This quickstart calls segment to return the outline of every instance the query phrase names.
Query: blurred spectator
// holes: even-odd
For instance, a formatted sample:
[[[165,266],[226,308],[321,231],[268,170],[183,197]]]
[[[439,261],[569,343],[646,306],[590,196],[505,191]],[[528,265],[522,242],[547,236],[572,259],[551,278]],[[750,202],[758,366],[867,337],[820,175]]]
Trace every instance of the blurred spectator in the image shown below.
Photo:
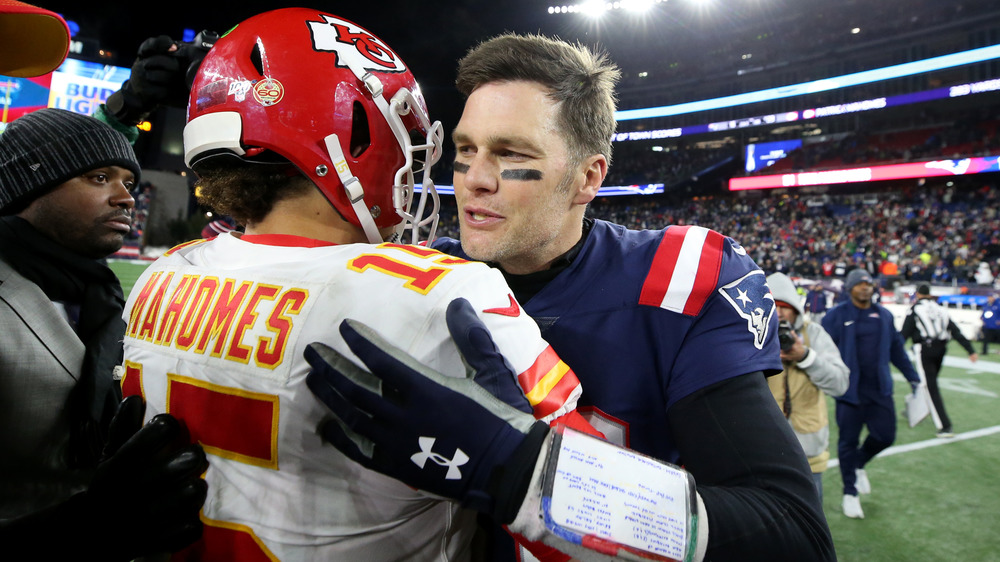
[[[864,269],[855,269],[849,274],[845,283],[845,292],[850,295],[850,300],[832,308],[824,318],[822,324],[837,346],[845,363],[850,369],[850,384],[847,392],[836,400],[836,419],[839,429],[838,453],[843,484],[842,510],[849,518],[865,518],[858,495],[871,493],[871,485],[864,467],[878,453],[892,445],[896,436],[896,419],[890,363],[898,368],[915,389],[921,379],[906,354],[902,337],[895,329],[892,313],[880,305],[872,302],[874,286],[871,276]],[[859,449],[860,434],[866,425],[869,435]]]
[[[237,227],[235,220],[231,217],[227,216],[218,216],[207,224],[203,229],[200,236],[205,239],[210,239],[225,233],[235,230]]]
[[[822,284],[817,282],[812,285],[806,296],[805,310],[809,312],[810,319],[815,323],[819,324],[826,312],[827,308],[827,296]]]
[[[982,345],[982,355],[988,355],[988,343],[1000,343],[1000,295],[996,294],[992,294],[988,298],[981,315],[982,324],[982,334],[983,338]]]
[[[792,280],[782,273],[773,273],[766,278],[773,295],[779,318],[792,331],[785,333],[779,326],[779,338],[783,371],[768,378],[768,385],[784,415],[791,425],[808,459],[815,483],[821,499],[823,495],[822,474],[826,470],[829,457],[829,426],[826,394],[837,398],[845,393],[849,384],[849,370],[842,360],[838,349],[820,323],[806,318],[798,293]]]

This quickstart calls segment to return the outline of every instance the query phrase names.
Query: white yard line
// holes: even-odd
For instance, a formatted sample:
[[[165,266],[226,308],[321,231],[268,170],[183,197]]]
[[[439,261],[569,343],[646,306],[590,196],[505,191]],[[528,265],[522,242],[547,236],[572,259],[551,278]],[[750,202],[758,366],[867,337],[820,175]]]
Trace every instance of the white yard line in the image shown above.
[[[896,446],[889,447],[876,455],[879,457],[889,456],[906,452],[923,449],[990,435],[1000,433],[1000,425],[989,427],[957,434],[951,438],[938,438]],[[828,468],[833,468],[839,466],[839,459],[831,459],[828,463]]]
[[[984,360],[980,360],[974,363],[965,357],[959,357],[945,356],[943,366],[967,369],[971,373],[978,373],[982,372],[996,374],[1000,374],[1000,362]]]

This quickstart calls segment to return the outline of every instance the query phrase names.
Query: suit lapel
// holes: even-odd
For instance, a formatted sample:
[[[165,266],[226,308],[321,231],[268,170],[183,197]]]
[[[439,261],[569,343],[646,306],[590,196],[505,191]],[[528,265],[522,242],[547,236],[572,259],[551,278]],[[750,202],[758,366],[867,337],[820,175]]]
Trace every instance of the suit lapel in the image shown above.
[[[29,330],[35,334],[41,346],[48,350],[65,369],[70,376],[78,381],[80,375],[79,370],[86,352],[84,344],[40,288],[20,275],[5,262],[0,259],[0,299],[9,305]]]

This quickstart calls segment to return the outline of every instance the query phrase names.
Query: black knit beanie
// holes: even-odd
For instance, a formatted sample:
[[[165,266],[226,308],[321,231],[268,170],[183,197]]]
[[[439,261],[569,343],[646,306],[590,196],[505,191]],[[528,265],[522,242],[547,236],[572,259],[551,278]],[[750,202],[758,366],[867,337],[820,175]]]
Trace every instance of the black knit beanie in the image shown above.
[[[5,215],[26,205],[49,189],[85,172],[101,167],[114,165],[133,171],[138,183],[140,167],[130,144],[123,135],[95,118],[60,109],[48,108],[29,113],[11,122],[0,136],[0,215]]]

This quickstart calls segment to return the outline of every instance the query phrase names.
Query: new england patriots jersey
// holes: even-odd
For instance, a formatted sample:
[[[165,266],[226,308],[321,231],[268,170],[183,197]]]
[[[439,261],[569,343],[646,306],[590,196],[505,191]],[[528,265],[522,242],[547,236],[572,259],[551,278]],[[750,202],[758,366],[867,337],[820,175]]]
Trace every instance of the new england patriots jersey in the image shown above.
[[[459,560],[468,558],[475,515],[355,464],[321,439],[317,430],[327,411],[304,384],[309,367],[302,356],[305,345],[320,340],[361,364],[342,340],[338,328],[343,318],[360,320],[429,367],[462,378],[467,372],[446,327],[445,310],[454,297],[467,298],[491,331],[498,346],[517,373],[538,418],[548,420],[573,409],[580,392],[579,381],[542,338],[536,325],[521,309],[498,271],[426,248],[389,244],[332,245],[294,236],[272,235],[238,236],[231,233],[177,247],[146,269],[128,299],[124,314],[126,321],[124,395],[141,394],[147,401],[146,419],[166,411],[185,421],[193,440],[202,444],[209,458],[208,497],[203,509],[204,538],[183,554],[185,560]],[[442,474],[462,467],[451,462],[455,450],[425,450]]]
[[[524,308],[539,324],[543,336],[576,373],[584,388],[578,410],[610,440],[669,462],[683,463],[672,439],[666,410],[679,400],[700,389],[729,378],[757,371],[773,374],[782,370],[776,338],[777,314],[763,273],[735,240],[699,226],[672,226],[656,231],[637,231],[597,219],[576,258],[539,292],[522,304]],[[465,257],[457,240],[443,239],[435,242],[435,248]]]

